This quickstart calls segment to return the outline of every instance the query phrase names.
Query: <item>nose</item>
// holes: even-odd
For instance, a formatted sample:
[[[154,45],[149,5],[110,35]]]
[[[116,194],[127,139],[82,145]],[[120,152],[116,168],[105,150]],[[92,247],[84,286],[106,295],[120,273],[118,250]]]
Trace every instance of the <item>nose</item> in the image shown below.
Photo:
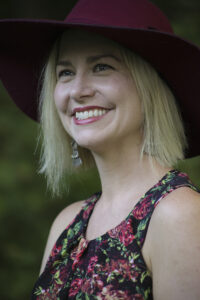
[[[85,102],[91,99],[95,94],[95,88],[93,83],[91,79],[87,74],[76,74],[75,78],[72,81],[72,83],[70,91],[70,98],[75,101],[78,102]]]

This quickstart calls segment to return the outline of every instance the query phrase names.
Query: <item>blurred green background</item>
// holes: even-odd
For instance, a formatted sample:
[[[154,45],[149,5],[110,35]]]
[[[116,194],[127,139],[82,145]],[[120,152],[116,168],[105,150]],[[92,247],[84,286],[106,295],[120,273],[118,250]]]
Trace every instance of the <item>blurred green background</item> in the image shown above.
[[[86,174],[82,174],[78,181],[76,178],[66,179],[71,181],[71,189],[68,195],[61,198],[52,199],[46,188],[45,180],[42,176],[37,174],[39,153],[39,148],[36,152],[36,148],[38,129],[38,125],[23,114],[18,109],[9,97],[6,91],[0,83],[0,139],[1,143],[0,152],[0,240],[1,244],[0,251],[0,299],[5,300],[25,300],[30,298],[30,293],[34,283],[37,278],[44,249],[49,229],[53,220],[60,210],[70,203],[77,200],[83,199],[99,189],[99,182],[96,171],[89,172]],[[154,0],[153,2],[159,6],[166,14],[170,19],[176,33],[184,38],[188,39],[200,46],[200,0],[175,0],[171,1],[161,0]],[[72,8],[76,1],[72,0],[46,1],[1,0],[0,5],[0,18],[25,18],[64,19],[68,11]],[[179,167],[183,170],[188,172],[193,181],[200,187],[200,157],[181,162]]]

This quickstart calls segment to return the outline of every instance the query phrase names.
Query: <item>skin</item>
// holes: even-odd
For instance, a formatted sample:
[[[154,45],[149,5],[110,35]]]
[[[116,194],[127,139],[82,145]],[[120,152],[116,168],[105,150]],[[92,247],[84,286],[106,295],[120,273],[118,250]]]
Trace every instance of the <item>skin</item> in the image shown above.
[[[127,68],[121,58],[119,49],[114,43],[102,37],[79,31],[68,31],[62,38],[56,72],[57,76],[57,82],[54,95],[55,103],[61,121],[65,129],[80,146],[90,149],[94,157],[99,172],[102,185],[102,195],[95,207],[88,224],[86,239],[91,240],[103,234],[120,223],[129,213],[140,198],[150,188],[172,168],[164,168],[154,161],[155,170],[153,173],[147,157],[140,160],[140,148],[142,140],[142,127],[143,121],[142,106],[134,83]],[[147,266],[153,277],[153,294],[155,300],[177,300],[200,299],[199,283],[200,273],[200,195],[188,188],[180,188],[171,193],[156,207],[151,220],[142,252]],[[65,208],[54,221],[49,236],[45,252],[41,272],[55,242],[59,235],[73,219],[81,208],[83,201],[79,201]],[[110,111],[100,119],[88,124],[77,125],[74,121],[72,111],[77,108],[91,106],[102,107]],[[94,59],[96,55],[114,54],[115,58],[108,56],[98,59]],[[88,61],[92,56],[93,60]]]

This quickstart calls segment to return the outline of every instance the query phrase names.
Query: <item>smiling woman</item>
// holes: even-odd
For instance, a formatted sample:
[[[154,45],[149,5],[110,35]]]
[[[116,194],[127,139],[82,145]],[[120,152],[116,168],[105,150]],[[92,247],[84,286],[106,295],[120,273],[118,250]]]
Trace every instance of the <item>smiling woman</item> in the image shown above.
[[[4,21],[0,23],[7,32],[15,30],[19,36],[20,50],[15,55],[10,47],[10,42],[3,35],[3,47],[0,63],[3,70],[1,77],[16,103],[31,117],[40,119],[43,141],[41,163],[41,172],[45,173],[49,186],[54,194],[60,193],[60,184],[65,174],[95,165],[99,173],[102,190],[85,200],[79,201],[65,208],[57,217],[52,226],[45,251],[40,275],[32,291],[32,299],[135,299],[156,300],[199,299],[200,258],[199,254],[200,242],[199,226],[200,202],[199,190],[192,183],[186,174],[174,169],[173,165],[185,157],[199,154],[200,149],[196,141],[199,131],[199,91],[198,87],[200,64],[200,50],[190,43],[174,35],[168,20],[159,9],[146,0],[80,0],[63,22],[43,21],[24,21]],[[23,71],[27,76],[28,93],[30,101],[27,108],[27,89],[23,94],[15,91],[24,85],[19,75]],[[16,60],[18,66],[20,61],[23,67],[15,67],[15,82],[7,71],[11,61]],[[41,84],[39,106],[31,96],[31,90]],[[23,64],[23,51],[33,54],[33,59]],[[28,42],[23,39],[27,26],[32,34]],[[41,83],[32,74],[41,74],[43,68]],[[44,57],[49,57],[43,69]],[[37,41],[32,42],[32,36],[37,36]],[[35,45],[40,44],[40,52]],[[190,90],[193,94],[191,99]]]
[[[61,49],[59,55],[62,61],[67,57],[70,57],[71,65],[70,75],[63,75],[56,83],[54,95],[56,106],[63,125],[66,130],[77,142],[81,146],[93,151],[105,151],[105,144],[108,152],[109,143],[113,147],[127,137],[128,131],[132,136],[134,132],[134,126],[141,127],[141,117],[139,100],[137,94],[136,89],[131,78],[130,73],[123,63],[118,59],[105,55],[108,51],[112,53],[116,53],[116,47],[107,41],[95,35],[92,35],[82,32],[77,33],[73,31],[67,33],[63,42],[61,42]],[[91,105],[107,110],[107,113],[97,119],[88,118],[88,120],[80,121],[71,117],[71,112],[77,109],[84,111]],[[99,68],[100,64],[108,67]],[[104,54],[99,55],[99,51]],[[80,126],[90,124],[90,126]],[[82,50],[80,54],[80,46]],[[133,123],[133,116],[135,121]]]
[[[44,136],[43,143],[44,155],[41,162],[44,167],[41,171],[46,173],[49,185],[54,193],[59,193],[62,180],[65,170],[73,172],[73,166],[70,155],[71,147],[71,139],[67,132],[71,135],[80,133],[79,138],[75,138],[79,146],[80,157],[84,158],[81,167],[90,168],[93,161],[92,153],[87,150],[97,143],[96,139],[100,134],[104,134],[103,140],[100,140],[100,147],[104,146],[108,149],[109,141],[113,147],[117,147],[127,135],[123,130],[121,139],[115,135],[116,140],[114,144],[114,135],[111,131],[111,137],[105,140],[115,115],[120,119],[116,122],[117,128],[113,127],[114,131],[120,133],[124,122],[130,122],[130,126],[134,126],[135,120],[142,117],[139,134],[142,141],[142,147],[140,144],[140,155],[149,154],[149,160],[154,156],[163,166],[171,166],[184,157],[184,150],[187,145],[182,122],[174,97],[168,86],[158,75],[151,65],[132,52],[116,43],[101,36],[83,31],[71,30],[66,33],[59,38],[52,50],[46,70],[41,98],[41,116],[42,132]],[[87,125],[108,116],[108,111],[111,119],[106,120],[102,123],[97,122],[96,127],[79,128],[73,125]],[[134,146],[130,144],[125,147],[133,152]],[[71,56],[78,69],[67,59]],[[64,125],[60,127],[60,120],[57,116],[57,110]],[[131,127],[130,133],[132,141],[134,131]],[[91,146],[87,145],[89,135]],[[140,107],[136,108],[135,98]],[[54,122],[49,123],[49,115]],[[61,145],[58,148],[58,137]],[[101,50],[103,54],[97,54]],[[73,129],[77,132],[69,132]],[[82,52],[78,51],[81,46]],[[114,115],[113,109],[117,113]],[[74,100],[69,101],[70,97]],[[54,72],[56,67],[56,75]]]

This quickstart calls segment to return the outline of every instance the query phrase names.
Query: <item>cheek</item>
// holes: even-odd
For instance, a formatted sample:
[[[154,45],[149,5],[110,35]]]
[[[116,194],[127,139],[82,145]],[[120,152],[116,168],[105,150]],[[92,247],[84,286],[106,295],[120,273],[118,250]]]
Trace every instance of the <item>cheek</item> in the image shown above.
[[[61,112],[66,112],[68,105],[68,98],[66,89],[65,89],[59,85],[56,85],[54,92],[54,97],[55,105],[58,111]]]
[[[66,91],[61,88],[57,86],[56,85],[54,92],[54,98],[55,104],[57,111],[58,115],[65,130],[69,135],[71,135],[70,128],[70,122],[67,116],[68,102],[68,98],[66,92]]]

